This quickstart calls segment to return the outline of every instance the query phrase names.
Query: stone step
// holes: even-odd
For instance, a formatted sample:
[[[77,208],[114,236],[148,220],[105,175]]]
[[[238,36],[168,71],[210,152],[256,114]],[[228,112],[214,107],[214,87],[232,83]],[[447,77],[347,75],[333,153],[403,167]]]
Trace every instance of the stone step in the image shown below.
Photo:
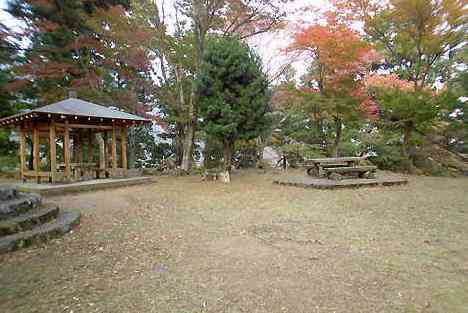
[[[75,226],[79,224],[81,216],[79,212],[68,212],[60,212],[57,218],[47,223],[39,225],[30,230],[0,238],[0,254],[19,249],[20,248],[28,246],[32,244],[42,242],[55,237],[60,236],[70,231]]]
[[[6,186],[0,186],[0,201],[4,201],[11,200],[17,197],[17,190],[14,188]]]
[[[19,215],[36,208],[40,206],[41,202],[41,196],[37,194],[27,193],[17,193],[17,197],[15,198],[4,201],[0,201],[0,220],[4,220]]]
[[[53,219],[57,217],[59,210],[58,206],[51,204],[46,205],[39,209],[29,211],[16,217],[14,217],[1,221],[0,222],[0,237],[5,236],[11,235],[20,232],[30,230],[36,226],[48,222]]]

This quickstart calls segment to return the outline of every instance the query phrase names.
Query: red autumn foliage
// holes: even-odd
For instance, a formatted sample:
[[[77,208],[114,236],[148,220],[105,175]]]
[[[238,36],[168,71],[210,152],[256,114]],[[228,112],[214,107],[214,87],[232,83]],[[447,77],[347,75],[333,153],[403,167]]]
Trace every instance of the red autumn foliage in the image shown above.
[[[327,25],[317,24],[302,28],[294,34],[294,41],[287,49],[287,53],[304,58],[308,61],[315,64],[315,69],[307,79],[317,84],[319,88],[302,88],[306,92],[319,92],[342,97],[344,93],[360,102],[359,108],[366,117],[377,118],[379,110],[377,104],[368,95],[363,84],[363,79],[369,74],[371,65],[381,60],[381,57],[372,46],[363,40],[359,34],[351,29],[347,25],[337,22],[334,12],[327,12]]]
[[[367,72],[370,65],[380,59],[380,57],[373,47],[362,40],[358,34],[342,24],[333,23],[325,26],[319,25],[315,25],[304,28],[300,30],[295,34],[293,43],[288,47],[287,52],[294,53],[298,56],[303,55],[315,59],[321,70],[314,79],[321,82],[323,87],[335,88],[342,83],[344,79]]]

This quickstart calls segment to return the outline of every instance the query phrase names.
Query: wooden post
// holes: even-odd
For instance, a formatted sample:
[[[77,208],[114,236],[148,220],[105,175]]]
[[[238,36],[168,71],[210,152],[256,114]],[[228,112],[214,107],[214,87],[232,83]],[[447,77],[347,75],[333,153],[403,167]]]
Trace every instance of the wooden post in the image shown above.
[[[107,131],[103,132],[105,133],[100,134],[102,139],[102,159],[101,157],[102,167],[100,168],[106,169],[108,164],[107,159],[108,161],[109,150],[107,137]]]
[[[39,130],[36,124],[34,124],[33,129],[33,167],[38,184],[39,183],[40,183],[39,169],[40,163],[40,145]]]
[[[70,171],[71,173],[70,164],[70,137],[69,124],[68,119],[66,122],[65,120],[64,135],[64,142],[63,151],[65,167],[65,176],[67,180],[70,180]]]
[[[96,135],[97,136],[97,140],[99,145],[99,169],[100,169],[97,173],[97,178],[100,178],[100,173],[105,171],[106,164],[105,157],[105,143],[101,132]]]
[[[78,129],[76,132],[75,138],[74,142],[75,162],[81,165],[77,168],[75,168],[74,174],[76,177],[74,178],[81,177],[84,175],[82,164],[83,162],[83,137],[81,131]]]
[[[112,144],[111,148],[112,166],[112,175],[115,176],[117,171],[117,141],[116,143],[117,137],[117,131],[115,123],[113,124],[112,135]]]
[[[74,150],[75,154],[75,162],[78,163],[83,163],[83,142],[82,138],[81,133],[80,131],[77,131],[74,142],[76,145]]]
[[[25,181],[25,177],[26,163],[26,141],[25,130],[21,127],[19,131],[20,138],[20,149],[19,153],[20,157],[20,176],[22,181]]]
[[[50,166],[51,178],[51,182],[54,183],[56,182],[56,172],[57,168],[56,161],[57,160],[56,153],[56,130],[55,123],[51,122],[49,126],[49,135],[50,155]]]
[[[89,129],[88,134],[88,149],[87,154],[88,152],[87,161],[88,163],[92,163],[93,161],[94,154],[93,139],[93,133],[91,129]]]
[[[120,132],[121,140],[121,153],[122,167],[124,172],[124,176],[127,176],[128,174],[127,163],[127,131],[126,127],[121,127],[121,134]]]

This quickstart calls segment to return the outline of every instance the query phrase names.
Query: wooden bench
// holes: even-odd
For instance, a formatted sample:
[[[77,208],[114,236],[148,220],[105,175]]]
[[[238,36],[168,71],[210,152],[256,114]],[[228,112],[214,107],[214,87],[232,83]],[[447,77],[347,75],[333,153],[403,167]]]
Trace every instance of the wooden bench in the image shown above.
[[[325,168],[326,176],[331,179],[340,180],[348,177],[355,178],[353,177],[368,178],[375,178],[375,173],[378,167],[374,166],[354,166],[350,167],[341,167]]]
[[[311,176],[326,177],[327,173],[324,169],[333,168],[357,167],[361,161],[365,160],[368,157],[343,157],[339,158],[327,158],[311,159],[305,160],[303,165],[306,169],[307,174]]]
[[[23,181],[26,182],[29,177],[29,179],[31,178],[35,179],[38,184],[40,184],[42,180],[43,179],[47,179],[45,180],[49,181],[51,177],[51,173],[50,172],[38,171],[40,172],[32,171],[24,171],[23,174]]]

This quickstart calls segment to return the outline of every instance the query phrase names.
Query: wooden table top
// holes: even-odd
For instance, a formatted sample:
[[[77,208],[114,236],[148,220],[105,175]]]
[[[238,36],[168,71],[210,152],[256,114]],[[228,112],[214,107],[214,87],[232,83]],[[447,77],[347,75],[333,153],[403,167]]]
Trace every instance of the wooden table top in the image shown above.
[[[329,163],[348,162],[357,162],[367,159],[363,157],[339,157],[337,158],[325,158],[309,159],[305,160],[306,162],[319,163]]]

